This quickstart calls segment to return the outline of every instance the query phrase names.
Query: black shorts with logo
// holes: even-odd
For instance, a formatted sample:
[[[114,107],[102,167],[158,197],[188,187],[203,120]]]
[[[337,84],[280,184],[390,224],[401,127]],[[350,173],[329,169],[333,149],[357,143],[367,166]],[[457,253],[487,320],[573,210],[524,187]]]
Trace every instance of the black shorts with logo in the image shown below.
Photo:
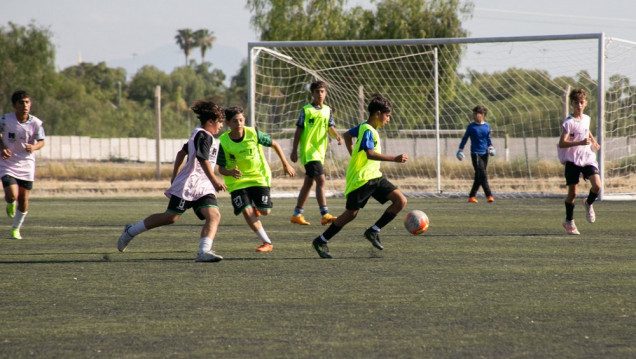
[[[200,220],[206,220],[200,212],[201,208],[209,207],[213,207],[218,208],[218,205],[216,196],[212,194],[208,194],[194,201],[188,201],[174,195],[171,196],[168,206],[167,211],[175,214],[182,215],[188,208],[193,208],[195,213]]]
[[[380,203],[384,205],[388,200],[387,196],[392,192],[398,188],[394,185],[383,176],[382,177],[371,180],[347,195],[346,210],[357,210],[363,208],[371,196]]]
[[[239,215],[244,209],[250,205],[260,209],[271,209],[273,206],[270,195],[270,187],[248,187],[231,192],[231,199],[235,215]]]

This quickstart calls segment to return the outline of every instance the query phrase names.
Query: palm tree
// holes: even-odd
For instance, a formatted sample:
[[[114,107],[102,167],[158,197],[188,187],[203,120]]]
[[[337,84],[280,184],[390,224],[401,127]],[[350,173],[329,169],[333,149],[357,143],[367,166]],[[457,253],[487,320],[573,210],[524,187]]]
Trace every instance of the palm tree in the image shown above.
[[[196,43],[195,39],[194,34],[191,29],[178,29],[178,33],[175,37],[177,43],[183,51],[185,55],[185,65],[188,66],[188,60],[192,52],[192,48],[196,47]]]
[[[203,63],[205,58],[205,54],[207,50],[212,48],[212,44],[216,39],[213,32],[206,29],[197,30],[194,34],[195,44],[200,48],[201,54],[201,63]]]

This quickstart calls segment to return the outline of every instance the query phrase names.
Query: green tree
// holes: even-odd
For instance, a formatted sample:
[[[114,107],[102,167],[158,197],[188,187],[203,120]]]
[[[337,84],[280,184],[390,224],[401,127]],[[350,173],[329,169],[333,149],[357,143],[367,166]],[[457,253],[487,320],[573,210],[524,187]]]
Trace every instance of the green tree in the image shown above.
[[[194,32],[194,37],[196,46],[199,47],[201,54],[201,63],[203,64],[205,61],[205,57],[207,50],[211,49],[213,44],[216,39],[212,31],[205,29],[201,29]]]
[[[186,28],[177,30],[177,35],[175,36],[176,42],[184,53],[185,57],[185,65],[187,66],[189,62],[189,57],[191,56],[192,50],[196,45],[196,40],[193,31],[190,29]]]

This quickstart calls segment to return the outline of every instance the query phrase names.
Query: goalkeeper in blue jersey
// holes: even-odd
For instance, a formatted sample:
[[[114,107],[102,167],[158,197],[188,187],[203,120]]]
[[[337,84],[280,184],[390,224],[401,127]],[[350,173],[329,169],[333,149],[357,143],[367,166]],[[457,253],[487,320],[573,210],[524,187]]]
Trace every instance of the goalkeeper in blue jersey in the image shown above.
[[[494,201],[488,182],[487,172],[488,156],[495,156],[495,149],[490,138],[491,130],[490,125],[484,121],[488,111],[486,107],[482,105],[478,105],[473,110],[473,122],[469,124],[461,141],[457,155],[458,160],[462,161],[464,157],[463,150],[469,137],[471,141],[471,158],[473,167],[475,171],[473,184],[469,194],[468,202],[475,203],[479,203],[475,197],[479,187],[482,187],[489,203]]]

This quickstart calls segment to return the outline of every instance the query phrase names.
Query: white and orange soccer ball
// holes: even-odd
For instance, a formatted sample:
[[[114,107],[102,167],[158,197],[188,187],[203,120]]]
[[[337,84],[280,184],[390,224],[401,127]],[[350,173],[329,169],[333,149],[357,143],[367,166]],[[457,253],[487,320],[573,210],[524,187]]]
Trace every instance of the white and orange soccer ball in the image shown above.
[[[427,215],[423,211],[417,210],[412,211],[408,212],[404,221],[404,225],[408,232],[414,235],[419,235],[424,233],[428,230],[429,226],[429,219]]]

